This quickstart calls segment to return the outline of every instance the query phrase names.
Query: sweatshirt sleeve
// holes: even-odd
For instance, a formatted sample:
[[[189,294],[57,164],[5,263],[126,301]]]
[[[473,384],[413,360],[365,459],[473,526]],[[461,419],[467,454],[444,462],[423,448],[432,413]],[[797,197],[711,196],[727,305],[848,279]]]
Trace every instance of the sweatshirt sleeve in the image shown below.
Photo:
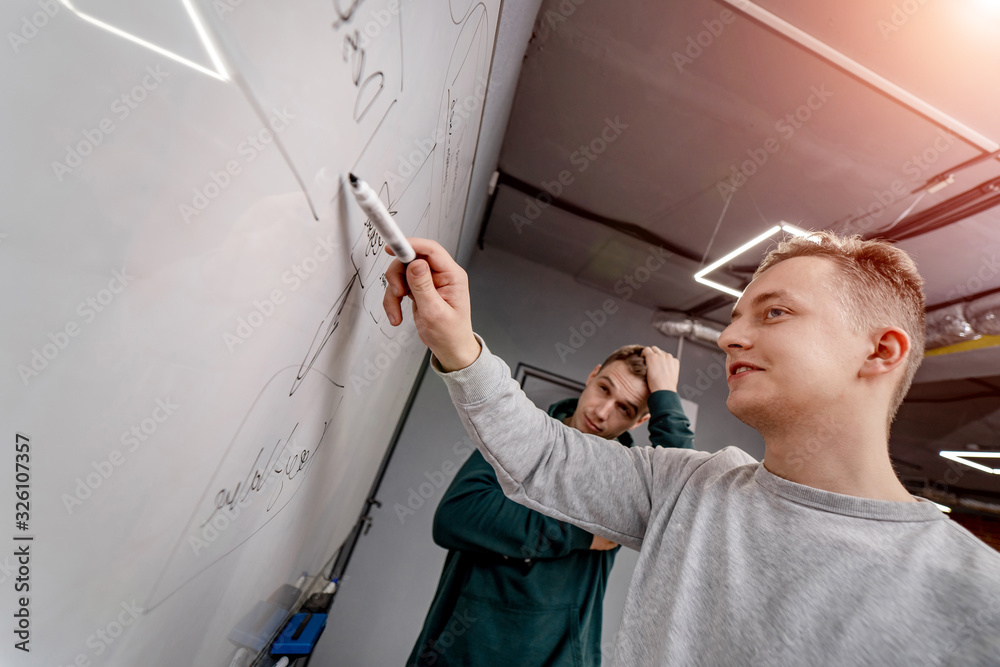
[[[684,413],[680,398],[676,392],[667,390],[655,391],[649,396],[648,405],[651,416],[648,424],[649,436],[651,444],[656,447],[665,447],[693,449],[694,434],[690,428],[690,422]]]
[[[479,337],[483,349],[478,359],[467,368],[449,373],[443,373],[437,360],[432,358],[432,366],[443,378],[468,433],[493,468],[506,495],[520,504],[635,550],[640,548],[652,510],[654,491],[661,498],[673,496],[690,474],[684,470],[709,454],[686,449],[654,447],[626,448],[617,443],[568,427],[534,406],[510,375],[510,370],[502,360],[490,353],[484,341]]]
[[[550,559],[562,557],[574,550],[589,549],[594,535],[567,523],[545,516],[506,498],[493,470],[479,452],[474,452],[456,476],[436,510],[433,525],[433,538],[438,545],[450,550],[496,554],[519,559]]]

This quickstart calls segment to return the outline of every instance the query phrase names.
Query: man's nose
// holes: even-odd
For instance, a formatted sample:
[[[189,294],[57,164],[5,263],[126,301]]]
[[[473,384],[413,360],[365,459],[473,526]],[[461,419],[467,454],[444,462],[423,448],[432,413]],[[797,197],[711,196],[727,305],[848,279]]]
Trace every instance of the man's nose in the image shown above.
[[[727,352],[731,349],[738,349],[745,348],[750,346],[745,326],[741,326],[736,322],[731,322],[723,331],[720,335],[717,344],[722,350]]]

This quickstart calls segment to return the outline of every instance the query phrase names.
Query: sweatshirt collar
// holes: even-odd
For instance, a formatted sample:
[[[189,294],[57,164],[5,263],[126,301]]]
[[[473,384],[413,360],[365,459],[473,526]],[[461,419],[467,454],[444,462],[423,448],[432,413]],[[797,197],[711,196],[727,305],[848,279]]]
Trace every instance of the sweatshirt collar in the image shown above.
[[[930,501],[913,495],[918,502],[912,503],[864,498],[831,492],[804,485],[784,479],[768,471],[761,461],[754,474],[755,481],[768,491],[797,503],[833,513],[861,518],[889,521],[934,521],[948,518]]]

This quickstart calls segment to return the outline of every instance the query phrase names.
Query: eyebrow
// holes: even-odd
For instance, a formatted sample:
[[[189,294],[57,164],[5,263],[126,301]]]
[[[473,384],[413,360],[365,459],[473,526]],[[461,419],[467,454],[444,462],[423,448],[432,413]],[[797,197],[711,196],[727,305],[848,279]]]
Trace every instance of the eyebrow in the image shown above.
[[[763,302],[775,299],[785,300],[794,302],[795,300],[787,290],[780,289],[759,294],[753,298],[750,305],[752,309],[757,307]],[[738,318],[742,314],[738,312],[738,302],[731,312],[731,322]]]
[[[627,400],[623,402],[634,412],[639,412],[639,407],[633,403]],[[600,376],[612,386],[612,388],[617,388],[617,386],[609,375]]]

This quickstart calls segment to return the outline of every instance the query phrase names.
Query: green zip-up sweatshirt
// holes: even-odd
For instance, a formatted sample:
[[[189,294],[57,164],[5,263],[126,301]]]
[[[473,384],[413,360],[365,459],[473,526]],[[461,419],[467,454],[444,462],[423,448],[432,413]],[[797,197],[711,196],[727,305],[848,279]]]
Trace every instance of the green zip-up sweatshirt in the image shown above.
[[[458,472],[434,514],[433,539],[448,552],[435,596],[407,666],[540,667],[587,667],[600,665],[603,596],[617,550],[591,551],[592,533],[529,509],[505,497],[493,469],[477,450]],[[693,448],[693,434],[676,392],[659,390],[648,398],[651,417],[648,423],[651,444],[662,447]],[[569,399],[549,406],[548,414],[559,421],[575,413],[577,400]],[[627,432],[617,439],[626,446],[632,446],[632,437]]]

